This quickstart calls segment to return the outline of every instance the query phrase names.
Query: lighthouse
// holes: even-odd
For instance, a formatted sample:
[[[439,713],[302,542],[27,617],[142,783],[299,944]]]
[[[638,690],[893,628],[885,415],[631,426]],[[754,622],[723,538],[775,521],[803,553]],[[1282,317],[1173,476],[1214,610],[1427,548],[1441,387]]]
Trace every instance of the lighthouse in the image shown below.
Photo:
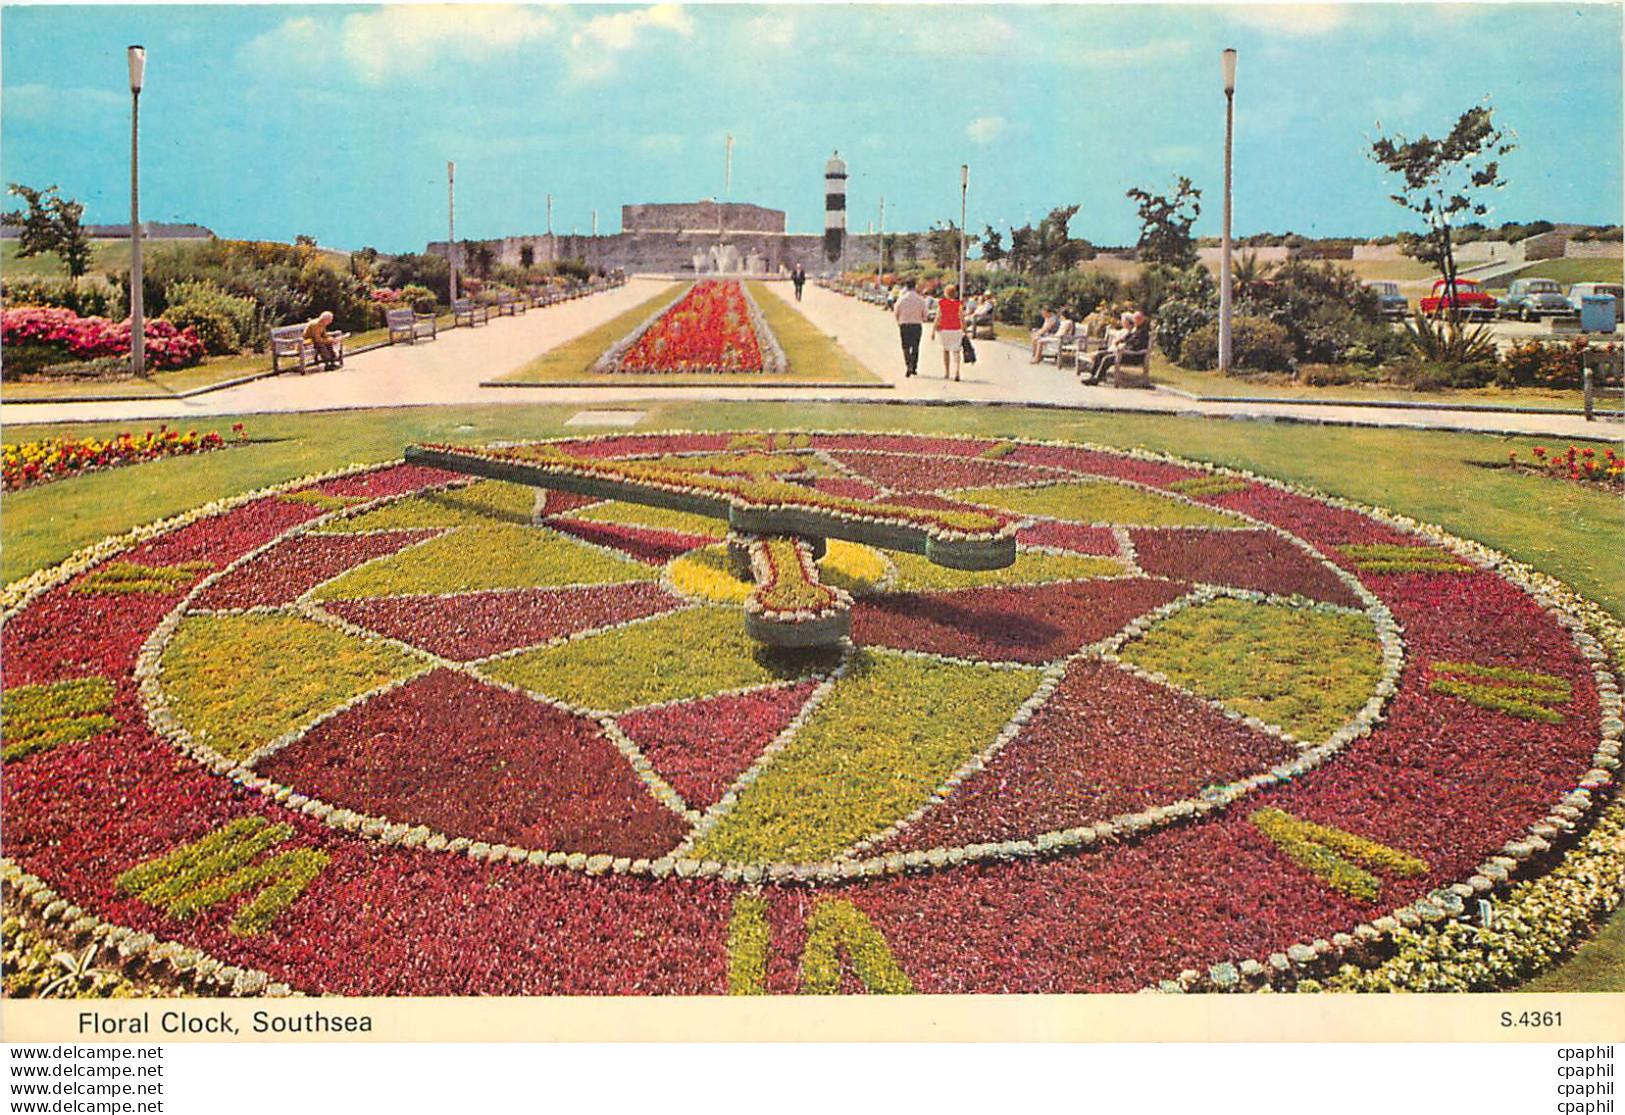
[[[824,254],[829,263],[837,263],[843,256],[846,231],[846,197],[847,165],[836,151],[826,163],[825,174],[825,213]]]

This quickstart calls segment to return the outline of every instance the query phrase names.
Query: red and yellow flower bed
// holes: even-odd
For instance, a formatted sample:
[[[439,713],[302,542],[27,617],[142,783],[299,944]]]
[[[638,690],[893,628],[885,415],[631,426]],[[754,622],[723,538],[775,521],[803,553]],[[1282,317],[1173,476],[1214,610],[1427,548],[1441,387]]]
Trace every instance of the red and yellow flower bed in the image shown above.
[[[935,578],[915,556],[861,543],[767,545],[746,579],[699,515],[526,488],[404,463],[353,471],[228,501],[106,543],[5,592],[6,884],[59,934],[180,987],[246,994],[457,995],[1047,992],[1496,986],[1568,944],[1619,896],[1620,628],[1558,583],[1434,528],[1276,483],[1143,454],[1024,443],[992,460],[985,440],[819,433],[777,448],[802,491],[838,475],[845,489],[987,515],[1021,539],[1014,565]],[[720,433],[565,441],[527,458],[637,464],[708,485],[763,473]],[[853,638],[830,648],[762,648],[742,628],[753,594],[765,610],[818,616],[849,596]],[[1500,928],[1480,933],[1480,898]]]
[[[10,491],[88,471],[144,462],[170,456],[195,454],[225,447],[228,440],[214,430],[201,434],[194,430],[183,432],[161,425],[157,431],[148,430],[138,434],[126,432],[110,438],[46,439],[38,441],[6,443],[0,450],[4,489]],[[241,424],[235,424],[232,431],[234,440],[241,441],[247,437]]]
[[[684,374],[777,374],[787,370],[783,353],[755,302],[739,281],[708,280],[695,283],[676,303],[642,324],[637,330],[610,348],[593,366],[595,372],[653,375]]]

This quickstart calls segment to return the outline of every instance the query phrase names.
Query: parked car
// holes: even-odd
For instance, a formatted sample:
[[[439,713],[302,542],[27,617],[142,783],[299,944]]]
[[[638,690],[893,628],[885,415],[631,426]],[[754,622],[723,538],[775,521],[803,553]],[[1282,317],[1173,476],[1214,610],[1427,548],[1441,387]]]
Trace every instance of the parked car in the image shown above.
[[[1550,279],[1530,278],[1520,278],[1513,281],[1506,296],[1499,301],[1498,308],[1502,317],[1515,317],[1525,322],[1545,316],[1572,316],[1578,312],[1576,307],[1571,306],[1559,283]]]
[[[1497,303],[1494,297],[1483,291],[1476,280],[1459,278],[1456,281],[1456,303],[1458,311],[1463,317],[1489,319],[1496,315]],[[1447,308],[1446,280],[1442,277],[1435,280],[1431,294],[1421,300],[1420,308],[1423,313],[1430,316],[1442,316]]]
[[[1363,284],[1377,296],[1381,314],[1387,318],[1402,319],[1409,316],[1410,310],[1408,300],[1400,291],[1398,283],[1394,281],[1372,280]]]
[[[1617,283],[1583,282],[1572,285],[1569,294],[1569,303],[1573,311],[1579,313],[1584,297],[1613,297],[1616,322],[1625,322],[1625,287]]]

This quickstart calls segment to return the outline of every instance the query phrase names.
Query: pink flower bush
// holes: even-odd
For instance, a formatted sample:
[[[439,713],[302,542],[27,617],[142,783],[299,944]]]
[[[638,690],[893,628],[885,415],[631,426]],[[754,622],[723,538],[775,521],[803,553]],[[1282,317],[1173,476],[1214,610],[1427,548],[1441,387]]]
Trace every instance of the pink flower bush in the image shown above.
[[[101,317],[82,318],[66,308],[25,306],[4,311],[0,342],[6,345],[38,345],[61,350],[65,359],[84,360],[127,355],[131,347],[131,327],[128,320],[115,324]],[[154,370],[171,370],[191,366],[201,362],[205,354],[204,345],[191,327],[180,330],[162,317],[146,320],[144,327],[146,362]]]

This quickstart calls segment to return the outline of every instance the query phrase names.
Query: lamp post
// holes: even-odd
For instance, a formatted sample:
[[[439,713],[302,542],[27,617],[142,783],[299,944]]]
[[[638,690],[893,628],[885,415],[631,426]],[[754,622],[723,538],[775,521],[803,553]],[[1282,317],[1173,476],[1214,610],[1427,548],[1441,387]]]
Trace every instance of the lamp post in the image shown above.
[[[130,288],[131,358],[133,374],[140,376],[145,375],[142,252],[142,238],[139,211],[139,174],[138,151],[139,123],[139,94],[143,86],[146,51],[142,45],[130,45],[127,50],[130,87],[132,94],[131,167],[131,283]]]
[[[1226,120],[1223,195],[1223,218],[1220,279],[1219,368],[1220,374],[1228,374],[1231,368],[1232,356],[1232,278],[1231,274],[1232,186],[1232,159],[1235,81],[1237,54],[1236,49],[1230,48],[1221,52],[1221,64],[1226,105]]]
[[[879,203],[879,233],[877,245],[877,285],[884,273],[885,251],[885,235],[884,228],[885,206],[885,199],[881,195]]]
[[[966,297],[965,282],[966,258],[966,239],[965,232],[967,205],[968,177],[968,165],[961,165],[961,217],[959,235],[958,272],[958,295],[962,300]]]
[[[451,302],[455,305],[458,295],[457,266],[458,262],[454,228],[454,161],[448,161],[448,258],[450,265],[449,293]]]

